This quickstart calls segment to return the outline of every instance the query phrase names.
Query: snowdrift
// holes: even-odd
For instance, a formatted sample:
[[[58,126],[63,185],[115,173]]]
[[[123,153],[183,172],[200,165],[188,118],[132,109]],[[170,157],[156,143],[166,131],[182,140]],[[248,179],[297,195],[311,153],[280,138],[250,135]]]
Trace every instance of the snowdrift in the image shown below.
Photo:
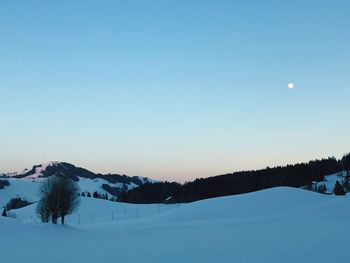
[[[299,189],[280,187],[242,195],[210,199],[179,206],[155,205],[134,205],[84,198],[81,208],[72,216],[68,226],[41,224],[34,220],[21,220],[34,212],[34,205],[18,210],[18,219],[0,218],[0,245],[2,257],[6,262],[92,262],[114,261],[141,262],[254,262],[326,262],[347,261],[347,235],[350,219],[350,203],[349,196],[328,196]],[[139,209],[139,218],[134,214],[116,217],[113,221],[110,216],[112,211],[138,211],[134,208]],[[76,219],[79,214],[81,218],[84,213],[93,213],[96,217],[94,221],[77,223]],[[142,215],[142,209],[149,212]]]

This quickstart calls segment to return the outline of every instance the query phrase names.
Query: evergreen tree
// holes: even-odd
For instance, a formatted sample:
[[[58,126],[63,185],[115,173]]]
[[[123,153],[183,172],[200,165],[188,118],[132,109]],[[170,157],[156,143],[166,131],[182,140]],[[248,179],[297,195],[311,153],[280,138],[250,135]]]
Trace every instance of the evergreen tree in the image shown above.
[[[341,159],[342,165],[344,170],[349,171],[350,171],[350,153],[348,154],[343,156],[342,161]]]
[[[23,198],[16,196],[18,197],[13,198],[6,204],[5,209],[8,211],[12,209],[16,209],[24,207],[30,205],[31,203],[24,199],[21,199]]]
[[[2,215],[3,217],[7,217],[7,213],[5,209],[4,208]]]
[[[326,185],[324,184],[322,184],[318,187],[317,192],[322,193],[326,193],[327,189]]]
[[[342,185],[345,192],[350,192],[350,175],[346,175],[343,181]]]
[[[345,195],[345,192],[342,186],[339,182],[340,181],[336,181],[335,187],[334,190],[334,194],[337,195]]]

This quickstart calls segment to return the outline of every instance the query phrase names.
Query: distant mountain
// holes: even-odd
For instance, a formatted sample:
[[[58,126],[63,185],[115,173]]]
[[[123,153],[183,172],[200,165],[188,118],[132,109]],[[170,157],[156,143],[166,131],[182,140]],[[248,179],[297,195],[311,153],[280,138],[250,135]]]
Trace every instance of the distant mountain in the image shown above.
[[[3,174],[1,176],[12,180],[17,179],[23,179],[23,181],[28,181],[28,179],[39,183],[43,179],[55,175],[65,175],[78,182],[82,192],[93,194],[93,192],[97,192],[102,195],[107,195],[109,197],[119,197],[121,193],[138,187],[146,183],[152,183],[157,182],[149,178],[138,176],[131,176],[116,174],[105,174],[95,173],[83,168],[74,166],[75,165],[65,162],[60,162],[52,161],[52,162],[35,165],[30,169],[24,169],[23,171]]]
[[[128,184],[132,183],[139,186],[145,183],[151,183],[155,181],[146,177],[136,176],[131,176],[116,174],[106,174],[94,173],[84,168],[78,167],[66,162],[58,162],[52,161],[52,162],[36,165],[33,166],[31,170],[26,169],[20,172],[11,173],[5,174],[5,176],[14,178],[18,178],[35,179],[49,177],[53,175],[62,174],[67,176],[76,181],[78,181],[79,177],[84,178],[94,179],[98,178],[103,179],[113,184],[118,183],[124,184]]]

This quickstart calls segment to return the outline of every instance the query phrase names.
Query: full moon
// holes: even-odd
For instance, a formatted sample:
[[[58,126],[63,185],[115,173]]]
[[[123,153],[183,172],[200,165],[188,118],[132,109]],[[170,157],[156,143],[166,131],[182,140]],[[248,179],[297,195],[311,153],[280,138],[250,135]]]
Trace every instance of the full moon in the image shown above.
[[[289,89],[293,89],[294,87],[294,83],[290,82],[289,84],[288,82],[288,87]]]

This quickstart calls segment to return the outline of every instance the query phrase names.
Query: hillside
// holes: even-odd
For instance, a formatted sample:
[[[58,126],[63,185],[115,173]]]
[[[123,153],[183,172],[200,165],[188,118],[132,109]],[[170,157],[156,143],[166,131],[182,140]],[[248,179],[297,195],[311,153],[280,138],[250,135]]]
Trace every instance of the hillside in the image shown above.
[[[83,198],[81,208],[67,221],[71,228],[38,223],[33,205],[16,211],[17,219],[0,218],[0,233],[6,238],[0,240],[2,259],[9,263],[32,262],[40,263],[53,262],[82,262],[87,263],[116,261],[161,263],[166,262],[267,262],[271,263],[280,262],[292,263],[299,262],[347,262],[347,243],[344,235],[350,220],[350,200],[348,195],[342,197],[323,195],[300,189],[279,187],[253,193],[209,199],[179,206],[175,205],[142,205],[124,204],[88,198]],[[137,217],[136,211],[148,211],[148,215],[140,213]]]
[[[105,174],[95,173],[83,168],[75,166],[69,163],[65,162],[59,162],[53,161],[51,162],[35,165],[30,169],[25,169],[19,172],[15,172],[4,174],[5,177],[19,178],[34,179],[47,177],[58,174],[62,173],[74,180],[77,181],[81,178],[96,179],[98,178],[106,180],[110,183],[133,184],[138,186],[145,183],[154,181],[146,177],[136,176],[131,176],[116,174]]]
[[[63,174],[78,182],[81,192],[92,194],[96,192],[108,198],[117,198],[121,192],[136,188],[145,183],[152,183],[156,181],[145,177],[137,176],[131,176],[115,174],[97,174],[83,168],[77,167],[71,164],[63,162],[51,162],[42,164],[35,165],[30,169],[25,169],[19,172],[15,172],[2,174],[2,180],[9,182],[9,186],[0,185],[0,206],[2,206],[12,198],[18,196],[32,202],[38,201],[38,191],[40,184],[44,179],[54,175],[58,175]]]
[[[350,173],[350,153],[342,157],[344,158],[338,160],[333,157],[290,165],[273,167],[273,168],[268,167],[260,170],[240,171],[229,174],[219,175],[206,178],[200,178],[190,182],[183,184],[164,182],[160,182],[152,184],[145,184],[122,194],[119,200],[126,202],[137,203],[157,203],[166,200],[173,203],[180,202],[190,202],[210,198],[251,192],[274,187],[283,186],[308,188],[313,191],[312,184],[324,183],[327,175],[342,173],[344,172],[344,176]],[[330,181],[328,184],[331,191],[334,187],[334,182]],[[350,188],[350,184],[346,187]]]

